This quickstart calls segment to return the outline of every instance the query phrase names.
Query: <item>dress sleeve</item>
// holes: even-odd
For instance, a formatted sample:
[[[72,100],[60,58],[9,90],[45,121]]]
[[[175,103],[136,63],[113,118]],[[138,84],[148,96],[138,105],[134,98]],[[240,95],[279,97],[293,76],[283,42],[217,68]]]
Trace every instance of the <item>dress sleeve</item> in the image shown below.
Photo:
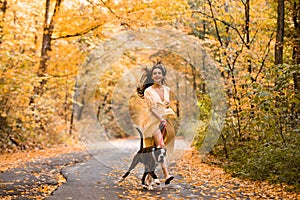
[[[150,110],[152,108],[155,107],[155,102],[153,97],[150,91],[146,89],[144,93],[144,97],[147,105]]]

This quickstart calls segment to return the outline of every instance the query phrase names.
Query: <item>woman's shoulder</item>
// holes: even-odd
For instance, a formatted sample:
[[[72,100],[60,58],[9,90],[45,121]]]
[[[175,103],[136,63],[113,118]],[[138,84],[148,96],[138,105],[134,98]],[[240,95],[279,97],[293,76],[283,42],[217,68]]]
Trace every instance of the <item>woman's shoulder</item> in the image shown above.
[[[152,90],[152,86],[150,86],[146,88],[145,91],[146,92],[148,92]]]
[[[152,86],[148,87],[147,87],[144,92],[145,95],[151,95],[153,93],[154,89],[153,90]]]

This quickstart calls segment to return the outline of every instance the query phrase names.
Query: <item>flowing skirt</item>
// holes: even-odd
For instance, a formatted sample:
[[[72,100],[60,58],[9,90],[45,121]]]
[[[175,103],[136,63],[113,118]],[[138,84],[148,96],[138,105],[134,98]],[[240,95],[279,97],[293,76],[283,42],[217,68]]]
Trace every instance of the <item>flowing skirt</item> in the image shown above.
[[[169,161],[171,160],[174,149],[175,141],[175,131],[174,127],[173,122],[174,119],[171,117],[167,117],[166,119],[167,123],[166,128],[163,132],[163,136],[165,147],[167,150],[167,160]],[[153,122],[145,128],[144,131],[144,141],[145,147],[154,146],[156,145],[154,139],[153,135],[159,131],[159,127],[160,121],[157,119],[151,121]]]

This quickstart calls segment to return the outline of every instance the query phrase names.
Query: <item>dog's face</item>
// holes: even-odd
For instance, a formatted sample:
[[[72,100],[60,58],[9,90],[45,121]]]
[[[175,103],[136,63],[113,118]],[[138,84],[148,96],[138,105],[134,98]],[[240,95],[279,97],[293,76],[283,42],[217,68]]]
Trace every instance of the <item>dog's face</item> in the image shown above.
[[[154,150],[154,154],[157,162],[162,163],[165,161],[166,153],[166,149],[164,148],[155,148]]]

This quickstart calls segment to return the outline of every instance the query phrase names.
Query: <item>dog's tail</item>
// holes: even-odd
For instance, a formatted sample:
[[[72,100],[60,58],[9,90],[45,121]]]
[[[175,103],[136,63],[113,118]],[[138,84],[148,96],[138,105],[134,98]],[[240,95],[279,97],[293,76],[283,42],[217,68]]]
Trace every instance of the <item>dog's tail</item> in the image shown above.
[[[141,130],[137,127],[136,128],[139,133],[141,139],[140,144],[140,150],[143,149],[143,134]]]

